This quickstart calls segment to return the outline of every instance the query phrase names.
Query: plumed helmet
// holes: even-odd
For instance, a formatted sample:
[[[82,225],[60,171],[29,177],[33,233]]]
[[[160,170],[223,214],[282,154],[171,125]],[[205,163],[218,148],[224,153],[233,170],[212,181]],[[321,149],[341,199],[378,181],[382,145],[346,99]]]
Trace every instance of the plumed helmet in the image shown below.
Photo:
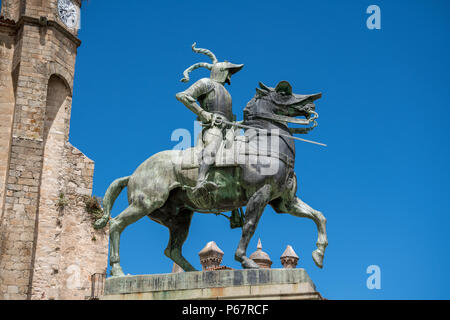
[[[201,53],[206,55],[211,58],[213,64],[205,63],[197,63],[193,65],[186,69],[183,73],[184,77],[181,81],[184,82],[189,82],[189,73],[198,68],[202,67],[207,69],[211,71],[211,79],[220,82],[225,82],[229,83],[230,77],[242,69],[244,65],[242,64],[234,64],[226,61],[224,62],[219,62],[214,54],[208,49],[196,48],[196,42],[192,46],[192,50],[197,53]]]
[[[228,82],[229,84],[229,78],[235,73],[236,73],[242,69],[244,65],[242,64],[235,64],[228,62],[220,62],[213,65],[211,71],[211,79],[215,80],[219,82]]]

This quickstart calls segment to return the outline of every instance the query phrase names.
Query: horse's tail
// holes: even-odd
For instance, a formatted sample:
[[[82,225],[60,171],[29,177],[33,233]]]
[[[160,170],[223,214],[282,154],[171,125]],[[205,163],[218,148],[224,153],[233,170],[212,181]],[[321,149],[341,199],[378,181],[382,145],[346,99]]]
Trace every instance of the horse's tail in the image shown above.
[[[126,176],[128,177],[124,177],[116,179],[108,188],[103,199],[104,213],[102,217],[95,222],[94,227],[96,229],[101,229],[105,227],[110,218],[112,206],[119,195],[124,188],[127,187],[130,176]]]

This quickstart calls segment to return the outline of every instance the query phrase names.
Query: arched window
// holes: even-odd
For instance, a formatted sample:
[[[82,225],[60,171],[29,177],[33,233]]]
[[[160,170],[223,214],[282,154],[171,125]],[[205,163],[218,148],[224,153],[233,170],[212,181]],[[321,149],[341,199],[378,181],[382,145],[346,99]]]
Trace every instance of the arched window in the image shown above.
[[[64,109],[61,109],[61,106],[65,105],[66,100],[70,97],[70,89],[66,83],[62,78],[57,75],[52,75],[49,80],[48,84],[47,99],[45,115],[44,122],[44,132],[43,136],[44,140],[47,140],[48,136],[51,131],[64,134],[68,128],[65,128],[65,123],[66,117],[64,116],[66,113]],[[58,115],[58,118],[56,122],[55,121]]]

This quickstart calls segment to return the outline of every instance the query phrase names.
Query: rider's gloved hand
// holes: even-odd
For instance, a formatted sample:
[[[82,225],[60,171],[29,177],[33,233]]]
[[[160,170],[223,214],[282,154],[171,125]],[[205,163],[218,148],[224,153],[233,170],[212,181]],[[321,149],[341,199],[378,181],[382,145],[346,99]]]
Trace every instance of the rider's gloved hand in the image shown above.
[[[213,114],[204,110],[200,113],[200,115],[199,116],[201,121],[206,123],[210,123],[213,119]]]

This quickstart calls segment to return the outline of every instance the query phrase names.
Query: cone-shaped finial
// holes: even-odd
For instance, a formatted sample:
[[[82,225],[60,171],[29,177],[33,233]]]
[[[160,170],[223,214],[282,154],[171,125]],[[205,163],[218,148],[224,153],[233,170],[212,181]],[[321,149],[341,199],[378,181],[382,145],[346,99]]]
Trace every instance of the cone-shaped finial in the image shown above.
[[[293,249],[292,246],[288,245],[287,246],[285,250],[280,258],[282,264],[284,268],[296,268],[299,258]]]
[[[257,250],[262,250],[262,245],[261,240],[262,239],[258,238]]]
[[[270,268],[272,263],[272,262],[268,254],[262,251],[262,246],[261,241],[262,240],[258,239],[257,250],[253,253],[251,254],[249,258],[251,259],[262,268]]]

